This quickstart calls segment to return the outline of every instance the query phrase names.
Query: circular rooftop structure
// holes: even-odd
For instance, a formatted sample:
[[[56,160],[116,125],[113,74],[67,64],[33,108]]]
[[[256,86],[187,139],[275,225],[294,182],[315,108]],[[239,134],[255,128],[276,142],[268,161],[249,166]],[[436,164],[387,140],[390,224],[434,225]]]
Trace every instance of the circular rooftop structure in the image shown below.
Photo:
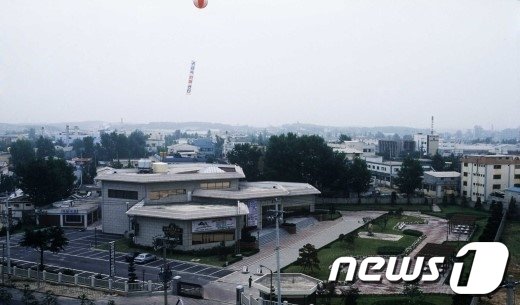
[[[281,296],[291,297],[306,296],[312,295],[316,291],[317,287],[321,280],[299,273],[281,273]],[[270,294],[271,274],[267,273],[253,282],[253,286],[260,290],[264,294]],[[277,274],[272,274],[272,284],[274,287],[276,296],[278,293],[277,289],[278,279]]]

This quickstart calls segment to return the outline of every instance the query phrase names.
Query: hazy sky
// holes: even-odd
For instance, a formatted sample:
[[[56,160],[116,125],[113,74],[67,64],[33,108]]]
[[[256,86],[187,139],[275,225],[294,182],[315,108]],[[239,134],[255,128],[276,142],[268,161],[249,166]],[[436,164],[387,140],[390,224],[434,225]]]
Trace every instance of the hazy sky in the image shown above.
[[[469,128],[476,124],[489,128],[519,127],[520,121],[520,1],[516,0],[245,0],[211,0],[204,10],[196,9],[191,0],[143,1],[1,0],[0,5],[0,122],[58,122],[93,120],[137,122],[160,121],[204,121],[261,126],[298,122],[346,126],[369,126],[394,125],[429,127],[430,116],[434,114],[437,129]],[[191,95],[185,95],[191,60],[197,61]]]

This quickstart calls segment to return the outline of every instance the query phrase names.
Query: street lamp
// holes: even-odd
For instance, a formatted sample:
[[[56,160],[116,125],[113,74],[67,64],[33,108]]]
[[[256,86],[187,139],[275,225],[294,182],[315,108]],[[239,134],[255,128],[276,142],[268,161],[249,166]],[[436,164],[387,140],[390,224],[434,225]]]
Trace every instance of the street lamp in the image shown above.
[[[279,204],[280,200],[279,198],[275,198],[275,210],[268,210],[274,214],[271,217],[275,219],[276,227],[276,249],[275,247],[276,255],[277,278],[278,282],[277,283],[277,291],[278,289],[277,297],[277,301],[278,305],[282,305],[281,298],[281,285],[280,262],[280,240],[279,227],[279,223],[283,218],[283,211],[279,209]],[[282,188],[281,186],[278,187]]]
[[[265,268],[269,270],[270,272],[270,289],[269,300],[272,305],[272,297],[274,293],[273,280],[273,272],[269,267],[262,265],[260,265],[260,268]]]

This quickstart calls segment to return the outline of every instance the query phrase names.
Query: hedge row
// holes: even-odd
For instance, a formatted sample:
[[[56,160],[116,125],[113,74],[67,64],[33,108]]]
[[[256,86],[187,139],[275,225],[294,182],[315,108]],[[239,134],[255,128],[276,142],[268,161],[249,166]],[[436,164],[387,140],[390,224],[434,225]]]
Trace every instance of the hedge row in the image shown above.
[[[412,236],[419,237],[423,235],[423,232],[416,230],[410,229],[406,229],[402,231],[403,234]]]
[[[401,254],[405,251],[405,247],[399,246],[382,246],[377,248],[377,254],[380,255],[397,255]]]

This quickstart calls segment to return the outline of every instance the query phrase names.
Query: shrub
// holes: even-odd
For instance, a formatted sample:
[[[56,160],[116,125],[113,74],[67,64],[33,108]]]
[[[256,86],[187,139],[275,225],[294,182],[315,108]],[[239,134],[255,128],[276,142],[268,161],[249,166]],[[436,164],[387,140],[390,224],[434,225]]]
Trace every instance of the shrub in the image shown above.
[[[380,255],[397,255],[401,254],[405,251],[405,247],[399,246],[382,246],[377,248],[377,254]]]
[[[422,236],[424,234],[420,231],[411,229],[406,229],[402,231],[402,233],[408,235],[418,237]]]
[[[380,300],[373,302],[372,305],[397,305],[408,304],[409,300],[408,298],[400,298],[402,299],[395,298],[397,299]],[[434,305],[434,304],[429,302],[423,301],[419,301],[413,304],[420,305]]]
[[[99,273],[94,276],[96,279],[103,279],[103,275]]]
[[[69,269],[63,269],[62,272],[63,275],[74,276],[75,274],[75,272],[73,270]]]

